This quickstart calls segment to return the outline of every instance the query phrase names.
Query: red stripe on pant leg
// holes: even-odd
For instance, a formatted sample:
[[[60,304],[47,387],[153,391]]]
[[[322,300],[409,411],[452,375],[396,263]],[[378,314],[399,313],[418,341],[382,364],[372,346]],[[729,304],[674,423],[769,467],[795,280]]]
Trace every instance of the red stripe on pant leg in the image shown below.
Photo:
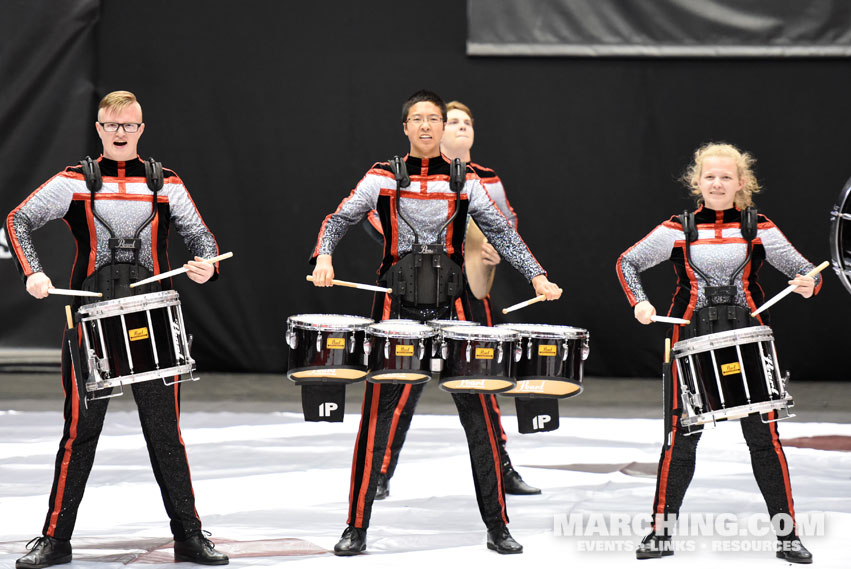
[[[501,423],[501,410],[499,406],[498,401],[495,395],[488,395],[493,409],[497,417],[497,426],[499,427],[500,439],[504,444],[507,440],[507,436]]]
[[[394,410],[394,414],[392,420],[385,453],[382,464],[381,471],[382,474],[386,474],[392,455],[391,447],[395,437],[399,419],[403,411],[408,400],[412,385],[404,385],[399,402]]]
[[[494,464],[495,475],[497,477],[499,501],[502,514],[503,522],[508,524],[504,495],[503,480],[501,466],[501,461],[499,457],[499,449],[493,435],[493,427],[487,407],[484,394],[479,394],[480,403],[485,420]]]
[[[173,376],[174,383],[173,387],[173,391],[175,410],[176,428],[179,441],[184,450],[184,457],[186,462],[187,474],[189,481],[190,488],[193,498],[195,498],[194,491],[194,486],[192,485],[191,474],[188,457],[186,453],[186,446],[182,437],[182,433],[180,427],[179,388],[179,376]],[[193,508],[196,518],[200,519],[196,506]]]
[[[72,406],[71,404],[72,419],[69,429],[69,437],[64,446],[64,452],[59,475],[56,494],[48,528],[45,534],[53,538],[58,520],[58,516],[61,511],[68,471],[73,451],[73,445],[77,435],[77,426],[79,419],[79,407],[80,403],[78,390],[74,387],[71,391]],[[71,381],[76,382],[76,373],[72,359],[70,363],[71,369]]]
[[[779,461],[783,475],[784,485],[789,510],[793,523],[793,528],[797,529],[797,525],[795,520],[795,516],[790,477],[788,471],[788,467],[779,437],[776,421],[771,421],[769,425],[772,439],[772,443]],[[770,419],[776,419],[776,411],[772,411],[768,414]]]
[[[671,412],[671,443],[666,451],[658,477],[658,501],[655,514],[664,514],[666,503],[666,496],[668,479],[673,449],[677,441],[677,427],[678,423],[676,413]],[[671,404],[673,409],[677,408],[676,402],[678,398],[677,385],[678,387],[678,377],[676,365],[672,365],[671,378],[671,383],[672,395]],[[671,343],[674,344],[678,341],[679,333],[679,328],[674,326],[672,334],[672,339]],[[652,523],[655,530],[655,520]],[[663,441],[663,448],[666,442],[667,441]]]
[[[464,314],[463,305],[460,297],[456,299],[455,303],[455,307],[457,315],[459,320],[467,320],[466,316]]]
[[[370,418],[368,426],[368,437],[365,456],[365,461],[363,470],[364,474],[357,496],[357,504],[355,520],[349,520],[349,524],[358,527],[362,527],[363,521],[365,496],[367,492],[370,480],[374,446],[374,442],[381,386],[374,385],[372,401],[370,403]],[[357,464],[357,454],[358,448],[356,443],[355,450],[355,455],[353,460],[352,479],[352,489],[354,492],[355,475],[355,471]],[[360,437],[360,432],[359,430],[358,441]]]

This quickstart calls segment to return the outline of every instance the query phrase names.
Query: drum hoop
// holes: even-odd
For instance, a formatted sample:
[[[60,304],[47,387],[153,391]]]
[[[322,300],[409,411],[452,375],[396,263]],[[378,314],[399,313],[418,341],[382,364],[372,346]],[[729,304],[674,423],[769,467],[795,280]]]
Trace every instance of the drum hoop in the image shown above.
[[[501,331],[497,327],[475,326],[454,326],[441,329],[442,338],[458,340],[481,341],[506,342],[517,341],[521,338],[516,331],[510,330]]]
[[[170,290],[122,298],[82,305],[78,310],[83,322],[87,321],[125,314],[180,305],[178,291]]]
[[[765,341],[774,341],[771,328],[767,326],[754,326],[699,336],[677,342],[672,349],[672,354],[677,358],[698,353],[703,353],[712,350]]]
[[[851,275],[849,275],[850,267],[845,267],[845,253],[842,249],[842,244],[840,241],[840,230],[844,228],[842,214],[846,214],[851,213],[846,211],[846,207],[851,205],[851,179],[849,179],[840,194],[840,199],[831,212],[830,247],[834,270],[845,288],[851,293]]]
[[[366,330],[368,334],[379,337],[394,338],[423,339],[435,337],[437,331],[431,327],[424,324],[409,322],[399,322],[392,321],[388,322],[381,322],[369,325]],[[395,326],[394,329],[388,330],[380,328],[382,326],[388,327]],[[402,330],[406,327],[411,328],[408,330]]]
[[[512,324],[499,324],[494,327],[510,329],[517,332],[523,338],[550,339],[569,339],[578,340],[587,338],[589,334],[587,330],[570,326],[542,324]]]
[[[471,321],[463,320],[432,319],[425,323],[436,330],[441,330],[448,327],[461,327],[480,326],[480,323]]]
[[[288,323],[291,327],[295,328],[333,332],[344,332],[365,330],[369,325],[374,324],[374,320],[361,316],[338,314],[299,314],[288,317]],[[316,316],[325,317],[347,318],[359,321],[347,324],[337,323],[323,323],[309,322],[304,319],[307,317],[318,317]]]

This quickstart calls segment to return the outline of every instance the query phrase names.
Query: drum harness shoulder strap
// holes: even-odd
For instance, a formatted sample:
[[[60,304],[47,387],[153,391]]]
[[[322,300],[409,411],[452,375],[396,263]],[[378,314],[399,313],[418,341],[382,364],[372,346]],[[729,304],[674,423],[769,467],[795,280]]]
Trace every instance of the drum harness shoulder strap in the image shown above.
[[[150,272],[138,263],[138,256],[141,246],[141,232],[155,219],[157,212],[157,195],[164,185],[163,165],[152,157],[144,161],[147,185],[152,192],[152,206],[150,215],[136,230],[132,238],[117,237],[111,225],[97,213],[95,194],[102,189],[103,183],[99,163],[87,155],[80,163],[90,195],[90,204],[93,216],[106,228],[110,236],[108,242],[111,258],[110,264],[103,267],[85,281],[84,288],[92,288],[103,293],[106,300],[132,294],[129,284],[150,276]],[[132,251],[133,259],[132,264],[117,263],[116,256],[119,250]],[[150,292],[149,288],[136,293]],[[118,294],[121,292],[130,294]]]
[[[421,243],[418,229],[406,218],[401,206],[401,189],[410,187],[410,180],[405,163],[399,156],[394,156],[389,162],[396,181],[396,209],[399,217],[414,233],[414,243],[411,251],[403,257],[382,275],[380,281],[393,289],[393,293],[408,304],[437,306],[448,303],[461,293],[463,284],[461,267],[444,252],[444,248],[439,239],[443,232],[456,217],[460,208],[460,198],[466,177],[466,164],[458,158],[454,159],[450,165],[450,187],[456,195],[455,210],[437,232],[437,241],[429,244]]]
[[[747,244],[746,258],[728,279],[727,286],[708,286],[710,279],[691,259],[690,244],[699,238],[694,213],[686,211],[678,217],[685,235],[686,246],[685,250],[687,263],[707,283],[705,294],[709,305],[697,311],[691,323],[684,328],[684,336],[686,338],[754,325],[754,320],[747,309],[735,304],[736,288],[734,281],[751,260],[753,250],[752,243],[757,234],[757,208],[750,206],[741,211],[741,233]]]

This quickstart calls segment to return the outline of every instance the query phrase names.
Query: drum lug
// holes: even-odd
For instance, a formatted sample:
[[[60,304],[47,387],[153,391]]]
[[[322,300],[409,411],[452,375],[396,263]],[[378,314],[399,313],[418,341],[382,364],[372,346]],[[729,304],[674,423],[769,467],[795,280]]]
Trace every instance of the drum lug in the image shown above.
[[[516,346],[514,352],[514,360],[515,362],[519,362],[522,358],[523,353],[522,344],[522,339]]]
[[[423,339],[421,338],[419,341],[419,348],[418,352],[419,360],[422,361],[425,355],[425,344]]]
[[[317,335],[316,344],[316,351],[321,353],[322,349],[322,333],[320,330]]]
[[[431,358],[433,359],[436,357],[438,349],[440,345],[439,340],[438,338],[434,338],[432,342]]]
[[[288,328],[286,334],[286,340],[289,347],[294,350],[297,348],[298,343],[297,336],[294,332],[292,328]]]
[[[371,352],[372,344],[371,338],[370,336],[366,336],[364,342],[364,352],[365,356],[369,356]]]
[[[440,347],[441,357],[442,360],[447,360],[448,356],[449,347],[447,343],[443,342]]]
[[[582,344],[581,357],[584,362],[587,359],[590,353],[589,337],[583,338]]]
[[[469,339],[466,343],[466,347],[465,352],[466,361],[468,364],[471,360],[471,357],[472,345]]]
[[[384,344],[384,356],[385,360],[388,360],[390,355],[390,338],[386,338]]]
[[[503,358],[504,354],[503,343],[499,341],[497,349],[497,363],[501,365]]]
[[[355,332],[352,332],[349,341],[348,351],[350,354],[353,353],[355,348],[356,340]]]
[[[527,349],[526,358],[529,360],[533,359],[532,358],[532,337],[528,338]],[[520,343],[521,345],[521,357],[522,355],[522,339]]]
[[[569,343],[565,340],[562,345],[563,354],[562,357],[562,362],[567,361],[569,354]],[[583,360],[585,359],[584,357]]]

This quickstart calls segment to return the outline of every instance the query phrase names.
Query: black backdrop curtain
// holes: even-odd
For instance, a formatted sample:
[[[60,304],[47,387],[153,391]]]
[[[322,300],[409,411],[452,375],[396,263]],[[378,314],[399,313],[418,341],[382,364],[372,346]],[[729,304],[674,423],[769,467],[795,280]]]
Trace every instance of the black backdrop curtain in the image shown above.
[[[816,263],[828,257],[828,212],[848,176],[851,64],[845,59],[728,60],[467,58],[465,4],[459,1],[279,2],[161,1],[85,2],[11,2],[18,26],[5,17],[2,73],[0,205],[6,213],[53,173],[99,148],[92,125],[96,98],[113,89],[132,89],[144,106],[146,127],[139,153],[157,157],[182,176],[223,251],[233,250],[236,257],[223,263],[220,281],[202,287],[177,279],[188,327],[195,336],[194,354],[202,370],[282,371],[285,364],[284,326],[287,315],[309,312],[368,314],[371,294],[340,288],[317,290],[304,281],[319,225],[374,162],[408,150],[399,119],[401,102],[414,90],[428,88],[471,105],[476,119],[475,161],[496,168],[520,217],[520,233],[565,293],[559,302],[533,306],[511,315],[515,321],[570,324],[591,330],[591,352],[585,373],[601,376],[657,376],[664,334],[663,326],[643,327],[634,321],[613,269],[618,255],[663,219],[691,205],[676,180],[698,144],[719,139],[742,146],[758,157],[757,172],[767,191],[756,202],[806,256]],[[797,379],[847,379],[848,372],[834,362],[847,343],[851,299],[830,273],[822,294],[808,302],[795,295],[772,309],[781,364]],[[58,346],[62,301],[52,298],[38,303],[27,295],[8,258],[0,260],[2,290],[0,347],[27,345]],[[373,281],[382,251],[360,228],[351,230],[334,256],[338,279]],[[39,249],[55,282],[64,282],[74,253],[65,224],[53,223],[39,233]],[[532,288],[508,266],[500,266],[494,298],[504,306],[532,296]],[[646,285],[659,312],[667,309],[673,289],[673,270],[664,265],[646,273]],[[769,295],[786,285],[780,274],[766,267],[764,285]],[[178,237],[171,243],[171,265],[179,265],[188,256]]]

